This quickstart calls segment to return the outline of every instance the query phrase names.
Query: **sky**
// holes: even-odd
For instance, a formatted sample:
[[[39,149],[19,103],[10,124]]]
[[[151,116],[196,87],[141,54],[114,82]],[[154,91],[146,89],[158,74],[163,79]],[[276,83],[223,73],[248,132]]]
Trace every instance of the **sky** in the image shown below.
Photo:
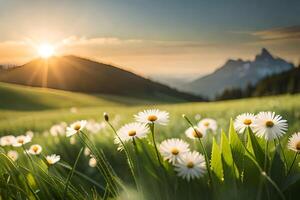
[[[37,47],[42,44],[47,43],[55,46],[56,56],[72,54],[115,65],[145,76],[190,78],[205,75],[220,67],[229,58],[253,59],[264,46],[272,53],[296,64],[300,62],[300,0],[250,0],[218,0],[84,0],[25,0],[0,0],[0,64],[23,64],[37,57]]]

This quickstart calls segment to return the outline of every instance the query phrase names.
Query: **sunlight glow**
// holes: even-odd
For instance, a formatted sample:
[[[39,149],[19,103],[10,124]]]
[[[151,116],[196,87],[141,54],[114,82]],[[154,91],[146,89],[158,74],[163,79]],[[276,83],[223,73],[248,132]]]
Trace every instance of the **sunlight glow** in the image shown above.
[[[55,54],[55,50],[54,46],[46,43],[44,44],[39,45],[37,49],[39,56],[45,59],[46,59],[54,55]]]

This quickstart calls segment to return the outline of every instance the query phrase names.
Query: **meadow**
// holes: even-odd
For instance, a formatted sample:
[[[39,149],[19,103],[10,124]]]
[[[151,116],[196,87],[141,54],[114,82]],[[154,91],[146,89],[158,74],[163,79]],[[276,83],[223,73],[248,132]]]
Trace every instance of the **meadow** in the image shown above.
[[[300,179],[299,160],[292,161],[296,153],[287,148],[288,138],[294,133],[300,131],[300,95],[290,95],[217,102],[189,103],[170,103],[104,95],[91,95],[25,87],[6,84],[0,84],[0,136],[33,134],[31,142],[20,147],[2,146],[0,160],[0,199],[243,199],[298,199],[299,194]],[[197,151],[205,157],[206,171],[203,176],[189,181],[178,176],[173,164],[163,160],[161,155],[157,154],[151,135],[152,131],[158,147],[163,140],[171,138],[180,138],[188,143],[191,150]],[[288,121],[288,131],[282,138],[269,141],[267,151],[265,140],[255,136],[251,129],[246,129],[245,134],[239,134],[234,130],[232,121],[240,114],[248,112],[257,114],[261,111],[274,111]],[[169,122],[164,126],[157,124],[149,129],[146,137],[124,143],[123,151],[117,150],[118,146],[115,142],[115,134],[113,129],[118,130],[127,123],[135,121],[134,115],[141,111],[155,108],[169,113]],[[218,127],[214,134],[210,133],[199,140],[193,140],[187,137],[185,131],[191,126],[195,126],[202,118],[211,118],[216,120]],[[71,137],[66,137],[65,133],[51,131],[51,127],[63,123],[66,128],[78,120],[87,120],[97,126],[96,131],[90,131],[87,127]],[[42,148],[42,153],[38,155],[33,155],[23,152],[33,144],[39,144]],[[51,154],[60,155],[61,160],[51,166],[44,157]],[[19,153],[18,160],[14,161],[6,155],[9,150],[15,150]],[[107,113],[107,122],[103,116],[103,112]],[[289,170],[293,162],[293,168]],[[184,113],[186,118],[181,117]]]

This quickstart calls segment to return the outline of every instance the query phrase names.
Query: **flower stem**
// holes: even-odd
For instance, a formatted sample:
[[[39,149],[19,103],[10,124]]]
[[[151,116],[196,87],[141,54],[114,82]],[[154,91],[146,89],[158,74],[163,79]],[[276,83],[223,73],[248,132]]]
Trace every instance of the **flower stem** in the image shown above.
[[[163,166],[161,162],[159,153],[157,147],[155,139],[154,127],[154,123],[150,123],[152,124],[149,124],[152,137],[154,147],[155,147],[156,154],[159,165],[163,168]]]
[[[280,147],[284,160],[284,163],[287,170],[287,164],[288,166],[287,161],[283,148],[279,139],[280,138],[277,138],[279,147]]]
[[[128,164],[133,177],[135,183],[137,188],[138,188],[137,181],[134,171],[134,167],[133,162],[131,158],[127,149],[127,148],[122,140],[117,133],[116,129],[113,126],[108,120],[107,123],[113,131],[116,136],[120,142],[123,148],[128,161]],[[133,141],[135,145],[135,141],[133,139]]]
[[[285,200],[285,197],[282,192],[277,185],[263,170],[260,166],[256,160],[255,156],[248,150],[246,146],[242,143],[242,144],[244,147],[244,148],[250,157],[250,158],[261,173],[262,176],[268,181],[269,181],[276,190],[280,196],[282,200]]]
[[[78,154],[74,164],[67,178],[67,180],[65,186],[63,195],[63,199],[67,199],[65,198],[67,193],[67,192],[70,181],[73,175],[75,170],[80,157],[83,151],[83,147],[82,146]]]
[[[116,182],[118,181],[116,176],[113,170],[108,161],[107,161],[103,152],[98,150],[94,144],[92,142],[87,136],[84,132],[81,131],[81,134],[78,135],[81,140],[84,144],[86,146],[87,146],[95,157],[95,158],[99,164],[97,164],[97,167],[102,175],[103,175],[106,182],[108,183],[110,192],[112,192],[112,194],[117,195],[118,193],[118,185],[121,185],[120,182]]]
[[[287,173],[287,177],[289,175],[296,160],[299,153],[297,152],[295,155],[291,165]]]
[[[269,141],[266,141],[265,148],[265,155],[264,166],[264,170],[267,174],[268,159],[268,151]]]
[[[95,185],[100,189],[104,191],[105,189],[105,188],[94,180],[82,173],[78,171],[74,170],[74,174],[75,174],[86,180],[91,183]],[[72,167],[68,165],[58,162],[57,164],[66,169],[71,170],[72,170]]]
[[[213,183],[210,169],[210,165],[208,155],[206,151],[206,149],[205,149],[200,137],[198,137],[202,151],[204,154],[205,159],[207,168],[208,174],[211,184]],[[191,128],[193,128],[196,134],[197,133],[198,135],[198,131],[195,128],[192,122],[184,115],[183,114],[183,118],[187,121]]]

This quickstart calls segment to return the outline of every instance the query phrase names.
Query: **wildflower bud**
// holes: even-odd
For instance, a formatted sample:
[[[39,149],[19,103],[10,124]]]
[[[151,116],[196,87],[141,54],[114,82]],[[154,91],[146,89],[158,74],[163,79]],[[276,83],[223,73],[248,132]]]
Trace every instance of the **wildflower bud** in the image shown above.
[[[181,117],[186,118],[186,115],[184,114],[181,115],[183,116]]]
[[[107,113],[105,111],[103,114],[105,121],[109,122],[107,121],[109,121],[109,117]]]

